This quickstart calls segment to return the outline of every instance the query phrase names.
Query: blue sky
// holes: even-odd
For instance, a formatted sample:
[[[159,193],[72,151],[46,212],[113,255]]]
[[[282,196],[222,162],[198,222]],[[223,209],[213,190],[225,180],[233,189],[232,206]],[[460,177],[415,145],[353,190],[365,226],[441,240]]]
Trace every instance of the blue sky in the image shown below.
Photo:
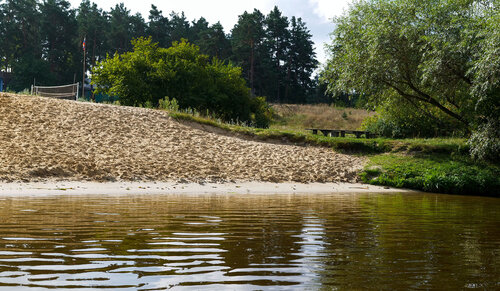
[[[333,29],[332,17],[340,15],[347,7],[350,0],[250,0],[246,1],[232,0],[213,0],[209,1],[193,0],[175,0],[159,1],[145,0],[141,1],[127,0],[118,1],[116,0],[91,0],[101,8],[108,11],[118,3],[123,2],[127,8],[131,10],[134,14],[138,12],[147,20],[151,4],[157,5],[158,9],[162,10],[164,15],[168,15],[172,11],[179,12],[184,11],[186,16],[190,21],[203,16],[212,24],[218,21],[225,27],[226,32],[230,32],[236,22],[239,15],[246,11],[252,12],[255,7],[266,15],[276,4],[284,15],[289,17],[293,16],[300,17],[305,21],[313,36],[313,41],[315,42],[317,57],[320,62],[324,62],[326,58],[324,47],[324,43],[328,43],[330,39],[329,34]],[[75,9],[79,4],[81,0],[68,0]]]

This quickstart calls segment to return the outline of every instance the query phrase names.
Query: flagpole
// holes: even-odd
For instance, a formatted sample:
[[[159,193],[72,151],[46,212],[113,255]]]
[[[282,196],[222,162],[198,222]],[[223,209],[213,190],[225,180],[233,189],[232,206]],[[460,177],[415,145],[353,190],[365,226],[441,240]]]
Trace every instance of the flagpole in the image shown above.
[[[85,59],[86,57],[86,37],[85,35],[83,42],[83,66],[82,89],[82,98],[86,99],[85,98],[85,96],[84,89],[85,81],[86,63]]]

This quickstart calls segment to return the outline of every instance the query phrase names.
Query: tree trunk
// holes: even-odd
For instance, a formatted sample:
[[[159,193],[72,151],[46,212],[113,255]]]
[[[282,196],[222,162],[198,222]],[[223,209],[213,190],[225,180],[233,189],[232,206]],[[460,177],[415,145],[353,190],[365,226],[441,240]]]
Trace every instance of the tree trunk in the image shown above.
[[[251,91],[253,97],[255,95],[254,84],[254,41],[252,38],[251,43],[251,51],[250,68],[250,79]]]

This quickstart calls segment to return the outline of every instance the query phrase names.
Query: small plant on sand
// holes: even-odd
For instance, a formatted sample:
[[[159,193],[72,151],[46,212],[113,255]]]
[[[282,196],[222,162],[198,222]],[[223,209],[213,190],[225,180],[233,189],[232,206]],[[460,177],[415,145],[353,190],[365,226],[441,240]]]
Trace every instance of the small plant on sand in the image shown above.
[[[165,110],[176,112],[180,111],[179,110],[179,106],[177,100],[174,98],[173,97],[171,101],[168,96],[165,96],[164,99],[160,99],[159,102],[159,108]]]

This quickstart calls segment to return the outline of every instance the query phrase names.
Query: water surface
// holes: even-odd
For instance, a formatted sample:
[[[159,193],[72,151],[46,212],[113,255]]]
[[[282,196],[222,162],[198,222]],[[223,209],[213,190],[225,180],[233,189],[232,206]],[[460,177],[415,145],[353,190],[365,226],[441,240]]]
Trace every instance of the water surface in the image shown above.
[[[19,287],[36,289],[53,288],[105,288],[137,290],[194,289],[204,288],[221,290],[228,289],[312,290],[321,289],[500,289],[500,199],[491,198],[408,193],[402,194],[264,195],[156,195],[98,196],[0,197],[0,289]]]

